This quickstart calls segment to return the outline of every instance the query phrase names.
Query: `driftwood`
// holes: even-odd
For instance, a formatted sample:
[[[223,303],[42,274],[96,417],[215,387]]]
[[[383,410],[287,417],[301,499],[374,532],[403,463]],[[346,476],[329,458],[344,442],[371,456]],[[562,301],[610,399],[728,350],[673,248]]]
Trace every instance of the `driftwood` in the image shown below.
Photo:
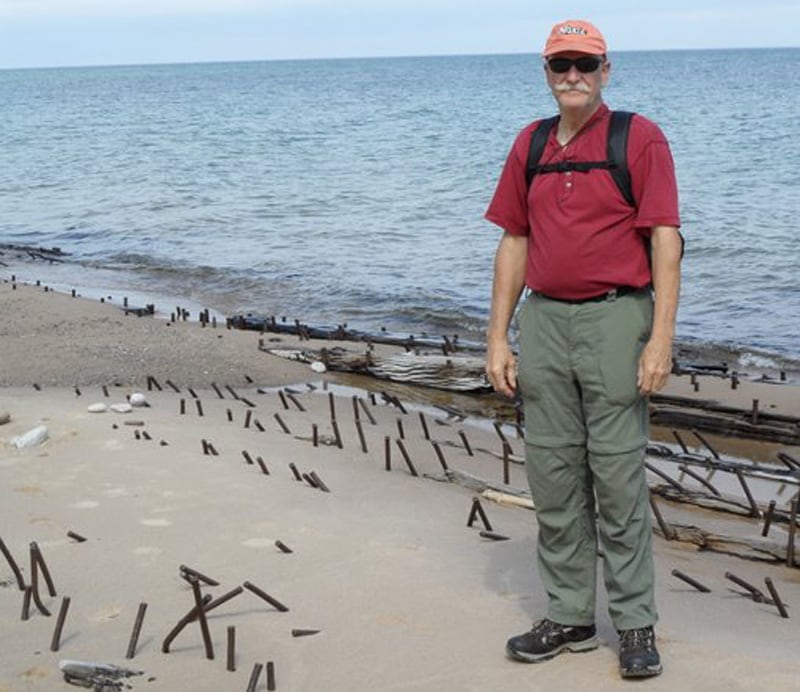
[[[474,356],[401,353],[381,355],[370,352],[355,354],[342,348],[320,349],[274,349],[265,349],[276,356],[308,363],[323,362],[328,370],[359,373],[397,382],[407,383],[460,392],[475,392],[491,390],[485,377],[485,360]]]
[[[754,424],[746,420],[747,412],[740,410],[732,414],[692,411],[672,406],[651,406],[650,419],[653,424],[698,429],[723,435],[767,441],[790,445],[800,445],[800,421],[783,423],[776,421],[767,422],[766,415],[759,414],[759,419],[765,421]]]
[[[673,523],[667,523],[672,533],[672,539],[693,544],[704,550],[731,555],[745,559],[775,562],[786,562],[786,545],[767,538],[752,536],[746,538],[710,532],[696,526]],[[662,535],[660,528],[653,528],[657,534]]]

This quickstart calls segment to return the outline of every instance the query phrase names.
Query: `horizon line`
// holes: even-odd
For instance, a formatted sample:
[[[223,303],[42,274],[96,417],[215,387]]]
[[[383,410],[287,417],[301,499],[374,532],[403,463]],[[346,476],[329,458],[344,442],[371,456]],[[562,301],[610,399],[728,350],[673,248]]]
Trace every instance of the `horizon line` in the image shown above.
[[[246,58],[185,60],[119,63],[96,63],[52,65],[0,66],[0,71],[108,68],[207,65],[236,64],[272,62],[299,62],[359,60],[388,60],[434,58],[519,56],[537,57],[538,53],[511,51],[507,52],[420,54],[371,55],[296,57],[272,58]],[[612,55],[620,53],[700,52],[720,51],[797,50],[800,46],[741,46],[737,47],[630,49],[621,49],[608,52]]]

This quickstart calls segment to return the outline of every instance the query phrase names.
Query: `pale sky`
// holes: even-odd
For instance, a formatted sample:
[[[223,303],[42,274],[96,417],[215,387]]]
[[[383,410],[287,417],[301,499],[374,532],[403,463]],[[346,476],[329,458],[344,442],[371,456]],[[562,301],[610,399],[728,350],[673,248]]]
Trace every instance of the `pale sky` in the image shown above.
[[[606,0],[602,2],[553,2],[527,0],[0,0],[0,68],[345,57],[539,52],[551,24],[566,18],[587,18],[604,32],[611,51],[624,50],[800,46],[800,0],[663,0],[652,4],[642,0]]]

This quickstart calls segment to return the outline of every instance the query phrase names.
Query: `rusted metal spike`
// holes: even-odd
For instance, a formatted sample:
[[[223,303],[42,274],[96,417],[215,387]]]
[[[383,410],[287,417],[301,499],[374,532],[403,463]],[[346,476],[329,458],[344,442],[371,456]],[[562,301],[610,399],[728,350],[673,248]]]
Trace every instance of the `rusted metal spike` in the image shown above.
[[[139,604],[139,605],[132,632],[126,654],[126,659],[133,659],[135,655],[137,644],[147,607],[147,603],[143,602]]]
[[[671,570],[672,575],[690,585],[699,591],[705,593],[712,592],[709,588],[687,575],[676,569]]]
[[[773,601],[779,612],[782,618],[788,619],[789,616],[784,604],[777,591],[770,576],[765,578],[765,583],[772,597]]]

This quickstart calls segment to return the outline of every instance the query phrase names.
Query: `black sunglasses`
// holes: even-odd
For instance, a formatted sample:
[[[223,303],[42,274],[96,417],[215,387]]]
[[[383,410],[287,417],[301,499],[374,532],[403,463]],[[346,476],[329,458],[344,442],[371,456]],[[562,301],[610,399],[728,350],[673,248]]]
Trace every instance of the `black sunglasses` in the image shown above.
[[[578,58],[574,59],[560,57],[552,58],[547,61],[548,68],[554,73],[559,74],[567,73],[574,65],[578,71],[583,74],[591,73],[597,70],[603,62],[602,58],[594,56],[583,56]]]

